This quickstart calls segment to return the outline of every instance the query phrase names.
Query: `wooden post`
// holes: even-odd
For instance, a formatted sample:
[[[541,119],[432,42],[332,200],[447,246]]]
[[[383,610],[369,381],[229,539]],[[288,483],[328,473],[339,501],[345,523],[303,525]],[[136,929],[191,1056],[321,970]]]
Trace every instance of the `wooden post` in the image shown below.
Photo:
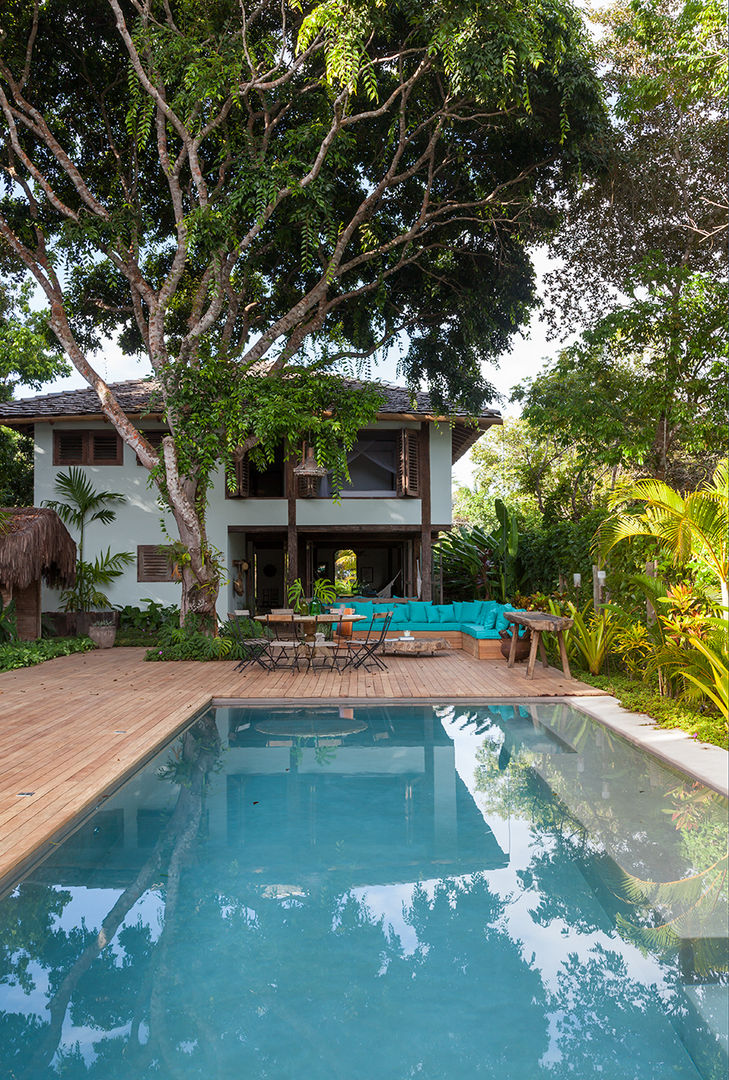
[[[430,460],[430,426],[428,422],[423,422],[420,427],[419,438],[419,479],[421,510],[421,599],[428,602],[432,601],[432,566],[433,562],[432,549],[431,479]]]
[[[298,534],[296,512],[296,502],[297,490],[296,477],[293,471],[295,464],[294,456],[289,456],[286,461],[286,487],[288,510],[287,539],[287,567],[286,580],[288,585],[299,577],[298,560]]]

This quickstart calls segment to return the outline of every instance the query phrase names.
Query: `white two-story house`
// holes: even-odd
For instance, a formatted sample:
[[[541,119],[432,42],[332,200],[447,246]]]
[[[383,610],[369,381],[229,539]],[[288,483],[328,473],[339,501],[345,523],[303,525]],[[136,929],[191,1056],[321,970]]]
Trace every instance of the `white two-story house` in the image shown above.
[[[362,432],[348,459],[350,482],[335,501],[326,476],[318,480],[295,475],[296,458],[285,459],[282,447],[273,464],[262,473],[245,460],[237,472],[237,491],[228,491],[222,467],[215,476],[207,516],[209,542],[220,551],[230,579],[219,594],[219,615],[240,608],[259,611],[285,605],[286,583],[300,576],[308,595],[317,577],[335,578],[335,564],[342,552],[353,552],[357,582],[372,594],[390,588],[393,594],[432,599],[432,540],[451,525],[451,467],[486,429],[502,421],[497,410],[487,410],[475,420],[434,414],[427,394],[383,384],[384,402],[374,424]],[[150,598],[166,604],[180,602],[175,569],[162,549],[176,534],[173,519],[161,509],[147,472],[102,415],[94,391],[83,389],[33,397],[0,404],[0,423],[33,433],[35,445],[35,506],[57,497],[55,477],[70,466],[84,467],[95,487],[125,495],[112,526],[90,525],[86,537],[86,557],[91,560],[101,550],[132,552],[135,563],[106,591],[114,605],[136,604]],[[154,444],[166,431],[160,415],[149,411],[153,384],[137,379],[113,386],[120,404]],[[58,596],[48,589],[43,598],[43,610],[57,610]]]

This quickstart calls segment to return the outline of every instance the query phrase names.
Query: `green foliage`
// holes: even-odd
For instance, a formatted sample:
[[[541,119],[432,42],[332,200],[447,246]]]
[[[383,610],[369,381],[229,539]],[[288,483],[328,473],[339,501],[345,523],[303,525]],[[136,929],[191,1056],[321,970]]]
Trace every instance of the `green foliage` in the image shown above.
[[[168,625],[179,625],[179,608],[175,605],[163,605],[150,599],[141,601],[146,604],[146,609],[132,604],[119,608],[118,627],[116,642],[117,646],[150,646],[162,627]]]
[[[48,640],[43,640],[6,643],[0,643],[0,671],[12,670],[20,668],[32,666],[57,657],[69,655],[73,653],[89,651],[95,648],[94,643],[87,637],[77,637],[75,638],[59,638]]]
[[[336,600],[337,590],[333,582],[326,578],[317,578],[314,583],[313,588],[313,598],[322,606],[326,606],[331,604]]]
[[[481,598],[490,599],[490,591],[494,583],[496,560],[494,536],[477,526],[471,528],[457,527],[440,537],[433,549],[435,574],[442,576],[445,596],[448,600]]]
[[[287,597],[289,604],[297,614],[305,614],[308,610],[303,583],[299,577],[290,583],[287,588]]]
[[[570,630],[569,641],[592,675],[599,674],[610,652],[617,644],[621,631],[621,615],[608,607],[601,608],[596,614],[593,610],[579,611],[575,606],[569,604],[569,614],[574,623]]]
[[[586,595],[591,593],[591,568],[593,560],[591,548],[596,529],[605,516],[603,511],[596,508],[577,521],[561,520],[548,525],[522,529],[520,536],[517,566],[517,578],[520,590],[526,593],[539,591],[550,594],[557,586],[560,574],[565,574],[570,585],[573,573],[580,573]]]
[[[17,637],[17,625],[14,599],[9,604],[5,605],[1,592],[0,594],[0,642],[9,642],[14,641]]]
[[[712,478],[699,489],[684,496],[663,482],[656,480],[639,480],[616,491],[609,502],[613,513],[600,527],[597,539],[600,551],[607,554],[616,544],[641,536],[649,537],[679,565],[684,565],[694,558],[712,573],[720,587],[722,607],[728,609],[727,582],[729,575],[729,475],[727,462],[723,461],[717,467]],[[633,501],[645,504],[638,513],[622,508]]]
[[[56,491],[65,498],[61,500],[46,500],[44,504],[55,511],[64,523],[78,532],[78,553],[75,584],[61,593],[62,610],[87,612],[97,608],[110,607],[111,603],[100,587],[107,586],[123,574],[124,568],[134,561],[133,554],[126,552],[112,554],[110,548],[98,555],[92,563],[84,559],[85,532],[87,525],[96,522],[106,525],[111,524],[116,518],[116,511],[112,507],[125,501],[125,496],[119,493],[107,491],[97,491],[82,468],[70,468],[68,473],[58,473],[55,483]]]
[[[702,633],[691,632],[684,626],[679,637],[669,637],[663,646],[651,658],[648,668],[651,672],[659,670],[678,681],[681,688],[679,696],[688,701],[699,699],[714,706],[727,724],[729,720],[729,633],[724,619],[710,619],[701,627]]]
[[[145,655],[146,661],[209,661],[229,658],[233,648],[233,639],[228,635],[211,636],[207,631],[206,619],[190,613],[182,626],[167,622],[159,629],[155,644]]]
[[[9,507],[28,506],[33,504],[33,494],[34,443],[32,438],[15,430],[0,425],[0,505]]]
[[[637,713],[644,713],[653,719],[659,727],[668,729],[679,728],[702,741],[728,749],[726,724],[722,717],[702,711],[693,703],[678,700],[662,695],[655,678],[644,677],[639,683],[619,672],[608,675],[593,676],[588,673],[581,673],[580,679],[616,697],[624,708]]]
[[[535,433],[573,457],[584,480],[610,468],[640,468],[665,479],[675,478],[684,485],[694,477],[703,478],[725,446],[725,421],[727,409],[727,288],[724,281],[682,269],[672,270],[655,262],[635,273],[630,291],[638,298],[601,319],[539,374],[516,389],[513,397],[524,404],[524,417]]]

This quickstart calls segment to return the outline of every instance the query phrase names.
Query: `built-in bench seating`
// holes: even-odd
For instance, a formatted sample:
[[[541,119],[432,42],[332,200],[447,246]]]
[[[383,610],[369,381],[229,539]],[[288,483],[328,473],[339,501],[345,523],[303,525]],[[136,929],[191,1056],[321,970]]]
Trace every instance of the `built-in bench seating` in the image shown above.
[[[363,636],[372,624],[372,615],[392,610],[393,614],[387,638],[401,637],[407,629],[416,638],[445,638],[452,648],[462,648],[470,654],[483,659],[500,655],[500,632],[511,625],[504,616],[504,611],[517,610],[512,605],[489,601],[465,601],[439,605],[424,601],[400,600],[382,601],[344,600],[337,603],[353,610],[355,614],[367,616],[369,621],[353,623],[352,634],[356,637]]]

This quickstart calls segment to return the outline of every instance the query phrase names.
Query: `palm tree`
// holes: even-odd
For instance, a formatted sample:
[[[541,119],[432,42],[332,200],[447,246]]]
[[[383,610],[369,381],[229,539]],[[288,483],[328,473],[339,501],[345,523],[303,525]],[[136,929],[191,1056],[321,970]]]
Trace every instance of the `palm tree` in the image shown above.
[[[723,460],[717,467],[712,478],[699,489],[684,496],[662,481],[653,479],[642,479],[616,490],[610,500],[610,509],[616,510],[599,528],[596,538],[598,551],[604,555],[619,542],[639,536],[650,536],[678,563],[684,563],[694,557],[715,574],[720,584],[722,608],[729,609],[729,557],[728,542],[729,522],[729,462]],[[622,504],[636,501],[646,504],[639,513],[616,509]]]
[[[123,567],[133,561],[133,556],[126,552],[111,554],[110,549],[99,555],[93,563],[86,562],[84,558],[85,527],[94,522],[110,525],[116,518],[116,512],[111,506],[126,501],[122,493],[95,490],[82,469],[70,467],[68,473],[58,473],[55,484],[56,490],[65,500],[46,500],[45,505],[55,511],[64,523],[78,532],[78,554],[75,586],[63,594],[64,606],[66,610],[86,611],[109,604],[108,598],[98,590],[97,585],[109,584],[123,572]]]

